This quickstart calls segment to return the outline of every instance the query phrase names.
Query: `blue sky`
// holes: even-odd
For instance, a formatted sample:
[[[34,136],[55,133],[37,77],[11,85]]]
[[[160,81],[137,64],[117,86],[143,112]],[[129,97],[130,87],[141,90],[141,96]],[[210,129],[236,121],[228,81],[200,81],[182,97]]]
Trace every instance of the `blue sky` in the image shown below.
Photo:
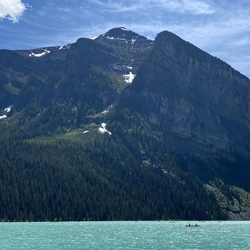
[[[209,53],[227,62],[236,69],[250,78],[250,0],[244,0],[138,0],[136,1],[128,0],[45,0],[41,1],[37,0],[0,0],[0,49],[28,49],[60,45],[71,43],[75,42],[79,37],[88,37],[90,38],[103,33],[114,27],[125,27],[149,38],[154,39],[157,34],[164,30],[170,31]]]

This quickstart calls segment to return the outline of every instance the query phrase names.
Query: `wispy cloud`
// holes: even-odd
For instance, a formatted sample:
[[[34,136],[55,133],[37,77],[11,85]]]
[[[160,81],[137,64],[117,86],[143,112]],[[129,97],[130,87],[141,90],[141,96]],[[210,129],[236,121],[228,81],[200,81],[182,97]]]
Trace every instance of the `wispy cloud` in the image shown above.
[[[186,0],[148,0],[128,1],[124,1],[110,0],[106,1],[96,0],[91,1],[100,7],[102,7],[106,11],[115,12],[113,11],[120,12],[135,11],[144,10],[148,10],[152,11],[152,8],[157,9],[165,10],[178,13],[185,13],[197,15],[206,14],[213,14],[216,10],[209,4],[201,0],[192,0],[194,1]]]
[[[0,0],[0,19],[2,19],[6,18],[12,21],[13,23],[17,23],[19,19],[22,15],[25,10],[26,10],[26,5],[20,0]]]
[[[169,27],[174,32],[175,32],[184,38],[196,44],[197,46],[208,47],[215,45],[218,49],[227,48],[229,49],[233,47],[243,46],[249,44],[249,40],[250,32],[249,28],[250,26],[250,9],[245,11],[234,11],[233,13],[219,12],[217,16],[214,16],[213,20],[194,20],[187,23],[178,23],[174,25],[170,24]]]
[[[186,0],[167,0],[169,1],[163,0],[145,0],[140,2],[142,3],[140,4],[147,4],[150,6],[156,6],[172,12],[180,13],[195,14],[212,14],[216,11],[215,10],[211,5],[204,1],[198,0],[192,0],[194,1]]]
[[[133,11],[137,11],[142,8],[140,1],[136,2],[136,3],[129,1],[124,1],[110,0],[106,1],[96,0],[92,0],[91,2],[96,5],[100,7],[106,11],[111,12],[122,12]]]

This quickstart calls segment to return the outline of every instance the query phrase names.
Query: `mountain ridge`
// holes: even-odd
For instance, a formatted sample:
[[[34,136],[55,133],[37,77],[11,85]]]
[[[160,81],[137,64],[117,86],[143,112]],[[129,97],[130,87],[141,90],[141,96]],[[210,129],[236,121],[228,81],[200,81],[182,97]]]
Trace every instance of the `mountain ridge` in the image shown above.
[[[57,209],[54,215],[49,212],[53,203],[47,199],[45,203],[49,220],[61,217],[65,220],[74,219],[152,219],[206,219],[245,218],[244,212],[250,206],[249,193],[250,125],[249,103],[250,97],[250,80],[227,64],[167,31],[160,32],[154,42],[125,28],[121,27],[112,29],[94,39],[82,38],[69,45],[23,51],[0,51],[0,136],[4,143],[0,149],[3,153],[1,169],[9,176],[8,181],[1,177],[8,194],[12,193],[9,183],[17,179],[16,173],[27,173],[33,186],[26,186],[25,190],[31,188],[40,200],[36,185],[40,185],[48,197],[59,195],[62,198],[62,192],[59,168],[64,173],[62,177],[68,187],[65,191],[69,197],[72,188],[79,190],[74,197],[74,207],[79,213],[75,214],[70,208],[70,199],[66,197],[65,209],[61,212]],[[0,214],[0,218],[25,219],[28,215],[24,207],[20,208],[24,216],[12,209],[8,214],[4,209]],[[39,204],[34,204],[29,209],[32,220],[44,220],[46,216],[42,209],[38,214],[33,208]],[[45,188],[42,175],[54,180],[54,191]],[[25,201],[31,197],[22,188],[17,192]],[[129,210],[129,204],[134,207],[131,217],[122,209]],[[108,206],[104,199],[96,200],[102,195],[100,190],[113,207]],[[30,174],[33,169],[38,177],[34,183]],[[13,175],[8,174],[8,165],[13,165]],[[25,184],[24,178],[20,178],[17,185]],[[81,181],[89,192],[84,192],[81,186]],[[62,153],[75,151],[79,153],[75,155]],[[17,197],[11,207],[19,204]],[[67,173],[71,176],[67,183],[66,179]],[[95,198],[91,201],[91,191]],[[115,196],[114,202],[109,200]]]
[[[214,134],[213,126],[218,127],[220,121],[216,122],[217,119],[222,119],[223,111],[221,106],[229,106],[228,97],[233,101],[234,95],[224,94],[225,90],[232,93],[235,84],[238,89],[242,89],[240,93],[241,97],[239,99],[244,101],[245,105],[240,112],[241,116],[245,115],[244,119],[247,121],[247,129],[249,132],[249,112],[248,105],[246,100],[249,100],[249,91],[250,81],[245,77],[241,80],[237,80],[240,74],[232,69],[229,65],[225,65],[221,60],[214,58],[197,48],[191,45],[186,50],[189,54],[182,53],[182,48],[188,44],[170,33],[162,32],[156,40],[154,48],[149,57],[149,62],[147,67],[157,66],[151,69],[142,69],[143,73],[138,72],[137,78],[134,83],[132,89],[138,88],[143,91],[145,88],[145,96],[148,92],[152,93],[155,92],[160,94],[164,92],[170,100],[172,95],[179,98],[173,102],[168,101],[162,109],[170,116],[174,116],[174,112],[167,108],[174,104],[179,110],[177,115],[179,118],[181,111],[186,118],[191,115],[189,119],[194,120],[194,115],[198,115],[198,107],[203,111],[212,108],[208,115],[210,116],[204,124],[209,124],[209,119],[214,119],[216,124],[212,125],[211,129]],[[167,38],[169,38],[169,33],[175,39],[173,43],[176,49],[174,50],[165,41],[170,39],[160,38],[167,34]],[[158,75],[162,78],[165,73],[165,81],[160,81],[155,74],[156,80],[149,79],[155,70],[159,71]],[[190,129],[183,127],[184,136],[191,136]],[[220,136],[219,143],[225,140],[224,146],[222,148],[226,149],[227,139]],[[215,78],[206,82],[206,75],[212,74]],[[228,77],[226,83],[219,79],[223,77]],[[197,69],[202,64],[202,70],[196,73]],[[212,116],[218,112],[221,118]],[[164,47],[164,52],[157,50],[158,46],[162,49]],[[234,106],[231,106],[232,111],[235,115]],[[218,69],[222,68],[221,63],[225,68],[223,71]],[[145,72],[150,72],[150,75],[145,76]],[[204,63],[206,57],[208,58],[208,62]],[[223,133],[222,131],[218,131],[218,135]],[[139,74],[142,80],[138,81]],[[182,47],[177,44],[182,42]],[[241,119],[237,115],[236,120]],[[183,67],[184,63],[188,67]],[[196,114],[191,114],[196,110]],[[206,136],[205,140],[210,140]],[[164,82],[167,87],[164,88]],[[209,61],[213,62],[212,66]],[[209,141],[205,142],[209,145]],[[163,41],[164,45],[160,44]],[[197,127],[198,131],[201,128]],[[152,103],[150,100],[148,103]]]

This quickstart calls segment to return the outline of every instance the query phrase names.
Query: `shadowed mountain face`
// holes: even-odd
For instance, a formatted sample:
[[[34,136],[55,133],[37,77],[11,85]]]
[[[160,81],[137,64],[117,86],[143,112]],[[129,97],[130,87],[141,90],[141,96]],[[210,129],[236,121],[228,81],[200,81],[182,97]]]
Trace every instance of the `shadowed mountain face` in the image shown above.
[[[93,40],[84,38],[78,39],[76,43],[65,45],[66,46],[37,49],[30,51],[10,51],[4,50],[0,51],[0,84],[1,92],[0,103],[1,107],[20,99],[19,94],[23,95],[30,91],[34,92],[49,88],[57,92],[59,87],[68,88],[81,88],[80,92],[85,88],[95,91],[106,91],[113,92],[112,95],[118,92],[121,92],[123,88],[127,86],[129,82],[124,80],[124,75],[135,74],[138,68],[146,59],[153,46],[153,41],[146,39],[146,38],[124,28],[115,28]]]
[[[1,177],[10,195],[9,183],[17,182],[19,186],[25,186],[16,197],[23,197],[28,202],[32,193],[45,200],[46,209],[56,211],[56,215],[46,212],[50,219],[61,217],[66,219],[133,219],[224,219],[228,216],[235,219],[250,218],[245,212],[250,206],[249,186],[250,170],[250,80],[219,59],[214,57],[167,31],[161,33],[152,41],[125,28],[115,28],[93,39],[80,38],[74,43],[62,46],[22,51],[0,50],[0,137],[3,141],[1,163],[4,174],[11,170],[7,166],[13,166],[13,175],[8,175],[8,180]],[[13,213],[0,210],[0,218],[26,219],[27,211],[18,214],[16,209]],[[86,209],[77,215],[70,210],[70,200],[62,198],[62,192],[69,194],[75,191],[74,210]],[[33,212],[39,205],[34,203],[29,210],[34,220],[44,220],[45,209],[39,213]],[[59,201],[59,208],[64,201],[65,210],[52,209],[51,197],[59,196],[63,199]],[[59,169],[67,188],[63,192],[61,181],[57,174]],[[36,190],[43,190],[49,200],[40,197]],[[53,193],[48,187],[47,180],[54,180]],[[130,216],[122,211],[128,210],[129,204],[134,208]],[[30,187],[27,183],[32,183],[33,192],[27,193],[22,193]],[[29,169],[35,172],[36,180],[34,185]],[[19,203],[13,200],[13,204],[4,204],[15,208]],[[18,179],[15,173],[21,176],[29,176],[27,181],[23,178]]]
[[[139,70],[136,78],[132,85],[124,91],[121,98],[125,98],[131,104],[134,99],[135,107],[148,121],[151,124],[164,133],[171,146],[175,145],[174,147],[194,154],[205,151],[212,154],[222,152],[227,154],[238,153],[250,158],[250,112],[249,108],[250,92],[250,83],[249,79],[233,69],[228,65],[220,60],[211,56],[198,48],[184,41],[172,33],[166,31],[159,34],[156,39],[154,47],[147,61]]]

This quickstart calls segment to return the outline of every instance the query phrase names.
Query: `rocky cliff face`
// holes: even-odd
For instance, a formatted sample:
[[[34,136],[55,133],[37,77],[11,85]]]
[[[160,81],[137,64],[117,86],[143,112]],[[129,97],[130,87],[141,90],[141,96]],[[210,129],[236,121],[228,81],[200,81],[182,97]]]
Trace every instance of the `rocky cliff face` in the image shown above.
[[[196,153],[201,151],[213,153],[223,152],[228,154],[237,153],[250,157],[250,112],[249,108],[250,92],[250,83],[249,79],[233,69],[227,64],[216,58],[211,56],[193,45],[183,40],[170,32],[164,31],[157,36],[154,47],[150,54],[148,61],[140,68],[134,81],[133,85],[124,92],[124,99],[128,98],[130,104],[134,100],[135,108],[146,117],[151,124],[155,126],[164,133],[170,145],[182,151]]]

